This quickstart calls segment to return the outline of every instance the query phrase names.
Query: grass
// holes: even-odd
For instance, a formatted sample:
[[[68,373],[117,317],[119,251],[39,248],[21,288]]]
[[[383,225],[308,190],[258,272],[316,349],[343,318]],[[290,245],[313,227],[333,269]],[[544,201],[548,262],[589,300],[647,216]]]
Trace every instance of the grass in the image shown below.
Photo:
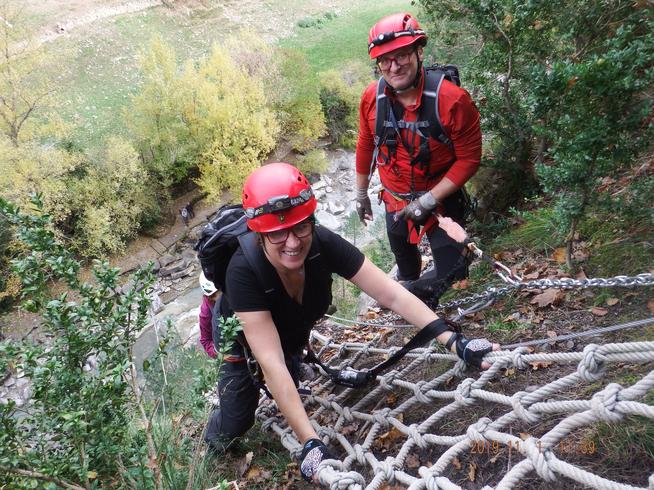
[[[311,66],[317,72],[329,69],[342,67],[352,61],[369,62],[366,44],[368,31],[373,24],[383,16],[402,10],[415,11],[416,7],[408,1],[388,0],[382,0],[375,2],[363,2],[350,8],[327,21],[308,28],[297,29],[293,36],[281,41],[281,46],[300,50],[304,52]]]
[[[541,252],[550,252],[562,244],[562,239],[557,235],[554,219],[554,212],[552,208],[545,207],[530,211],[520,212],[520,218],[524,220],[522,224],[500,235],[494,240],[492,248],[498,250],[514,250],[519,248],[523,248],[536,253]]]
[[[268,38],[292,36],[279,44],[288,47],[295,47],[305,52],[314,68],[322,70],[341,65],[352,59],[367,60],[366,37],[369,28],[381,15],[410,7],[409,1],[385,0],[380,3],[351,5],[343,1],[344,8],[323,12],[324,7],[317,2],[302,0],[282,0],[263,3],[250,11],[245,11],[241,23],[230,21],[226,11],[230,6],[201,8],[185,13],[163,7],[152,8],[136,13],[97,21],[53,42],[51,46],[53,50],[70,52],[59,80],[52,81],[62,102],[59,111],[62,118],[78,126],[72,137],[80,148],[96,148],[110,135],[127,136],[122,114],[129,106],[130,98],[138,89],[141,80],[138,64],[139,54],[144,51],[154,34],[159,34],[169,44],[175,47],[179,60],[196,59],[207,54],[213,43],[218,42],[242,28],[250,28]],[[321,19],[320,23],[303,28],[296,24],[302,19]],[[361,46],[356,51],[351,46]]]

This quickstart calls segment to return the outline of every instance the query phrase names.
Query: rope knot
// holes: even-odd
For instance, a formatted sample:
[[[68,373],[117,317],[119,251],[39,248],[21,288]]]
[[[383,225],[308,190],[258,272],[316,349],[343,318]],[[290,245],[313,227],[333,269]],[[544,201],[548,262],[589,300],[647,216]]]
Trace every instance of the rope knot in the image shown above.
[[[379,384],[384,390],[391,391],[393,388],[392,384],[399,373],[395,370],[390,371],[384,375],[380,376]]]
[[[422,434],[419,430],[417,424],[413,424],[408,427],[409,437],[414,440],[417,446],[418,446],[422,449],[427,449],[428,445],[424,439]]]
[[[511,359],[513,364],[517,369],[524,370],[529,367],[528,363],[525,361],[523,356],[529,353],[528,347],[519,347],[511,352]]]
[[[489,426],[491,422],[490,418],[485,417],[480,419],[475,423],[468,426],[466,434],[469,439],[475,441],[482,441],[487,440],[485,433]]]
[[[529,411],[527,407],[523,404],[523,400],[529,393],[522,391],[517,391],[511,398],[511,404],[514,411],[519,418],[529,423],[535,423],[539,421],[539,416],[534,413]]]
[[[431,398],[422,391],[423,386],[428,383],[423,380],[419,380],[414,386],[414,394],[416,399],[421,403],[426,404],[431,402]]]
[[[584,348],[583,357],[579,364],[577,369],[582,379],[588,382],[593,382],[601,379],[604,374],[606,357],[599,351],[600,347],[596,344],[589,344]]]
[[[387,428],[389,425],[388,416],[392,410],[388,407],[383,409],[372,414],[373,419],[375,423],[379,424],[383,428]]]
[[[455,401],[467,405],[474,403],[474,399],[471,398],[471,393],[472,385],[475,380],[471,378],[466,378],[458,385],[454,397]]]
[[[552,454],[549,448],[543,449],[538,443],[538,439],[532,437],[528,437],[521,444],[525,455],[532,463],[537,474],[545,481],[555,481],[557,478],[556,474],[550,466],[550,459]]]
[[[360,444],[354,444],[353,447],[354,453],[356,460],[359,464],[364,465],[366,464],[365,453],[364,449],[363,448]]]
[[[349,407],[345,406],[341,408],[341,413],[347,422],[351,422],[355,419]]]
[[[378,462],[374,468],[374,473],[383,473],[385,481],[387,481],[392,484],[395,480],[395,469],[392,463],[394,459],[389,457],[383,462]]]
[[[618,422],[623,419],[623,415],[618,409],[617,405],[621,398],[620,394],[623,388],[622,386],[616,383],[611,383],[605,387],[602,391],[596,393],[591,399],[591,409],[596,416],[601,420],[608,422]]]
[[[277,421],[273,418],[267,418],[262,422],[261,427],[263,432],[270,430],[272,427],[273,423],[274,423]]]

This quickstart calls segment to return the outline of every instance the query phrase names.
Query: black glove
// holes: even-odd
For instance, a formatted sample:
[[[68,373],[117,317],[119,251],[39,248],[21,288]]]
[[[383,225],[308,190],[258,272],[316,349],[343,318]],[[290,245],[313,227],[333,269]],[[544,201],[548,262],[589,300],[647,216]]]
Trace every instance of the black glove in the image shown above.
[[[356,210],[360,220],[366,226],[366,219],[370,220],[373,216],[372,208],[370,199],[367,193],[367,189],[359,188],[361,189],[357,189],[357,193]]]
[[[487,353],[491,352],[493,347],[491,342],[484,338],[480,339],[468,339],[462,334],[452,334],[457,336],[456,341],[456,351],[458,356],[467,363],[481,369],[481,363],[484,357]],[[450,340],[447,344],[451,345]]]
[[[395,220],[402,218],[413,221],[416,224],[420,225],[424,223],[432,213],[430,212],[437,207],[438,202],[429,191],[427,192],[419,198],[412,201],[404,208],[395,215]]]
[[[307,481],[311,483],[321,461],[327,459],[332,459],[333,457],[327,446],[319,439],[310,439],[304,444],[300,459],[300,471],[303,478]]]

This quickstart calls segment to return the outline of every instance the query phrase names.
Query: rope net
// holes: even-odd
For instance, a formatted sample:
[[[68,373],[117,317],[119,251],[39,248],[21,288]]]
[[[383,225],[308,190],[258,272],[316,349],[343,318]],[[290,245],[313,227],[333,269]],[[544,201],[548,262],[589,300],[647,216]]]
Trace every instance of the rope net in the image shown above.
[[[644,400],[654,387],[654,342],[587,344],[582,352],[532,353],[525,347],[488,354],[486,358],[493,365],[486,371],[474,370],[439,346],[416,349],[364,390],[336,386],[323,372],[304,385],[312,391],[303,401],[312,424],[322,440],[337,451],[341,460],[323,460],[318,471],[319,484],[334,489],[380,489],[395,485],[411,489],[453,489],[471,485],[475,488],[565,488],[584,487],[617,489],[654,488],[654,467],[651,460],[638,462],[632,466],[629,484],[613,481],[600,466],[602,458],[588,434],[596,423],[619,423],[631,419],[654,425],[654,407]],[[383,335],[379,334],[369,343],[337,342],[315,331],[311,339],[324,360],[331,356],[329,364],[337,369],[370,367],[398,349],[380,347]],[[298,456],[302,447],[272,401],[266,398],[256,413],[264,430],[274,431],[291,454]],[[486,469],[492,463],[493,471]]]

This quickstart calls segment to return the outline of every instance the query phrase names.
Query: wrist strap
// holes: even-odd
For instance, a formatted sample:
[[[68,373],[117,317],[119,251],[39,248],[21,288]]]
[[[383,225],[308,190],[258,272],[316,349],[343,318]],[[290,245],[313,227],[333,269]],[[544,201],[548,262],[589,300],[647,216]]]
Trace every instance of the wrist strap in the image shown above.
[[[357,198],[358,200],[362,200],[368,197],[368,188],[357,188]]]
[[[458,339],[460,334],[457,332],[453,332],[449,339],[448,340],[445,345],[445,348],[449,351],[451,351],[451,347]]]

